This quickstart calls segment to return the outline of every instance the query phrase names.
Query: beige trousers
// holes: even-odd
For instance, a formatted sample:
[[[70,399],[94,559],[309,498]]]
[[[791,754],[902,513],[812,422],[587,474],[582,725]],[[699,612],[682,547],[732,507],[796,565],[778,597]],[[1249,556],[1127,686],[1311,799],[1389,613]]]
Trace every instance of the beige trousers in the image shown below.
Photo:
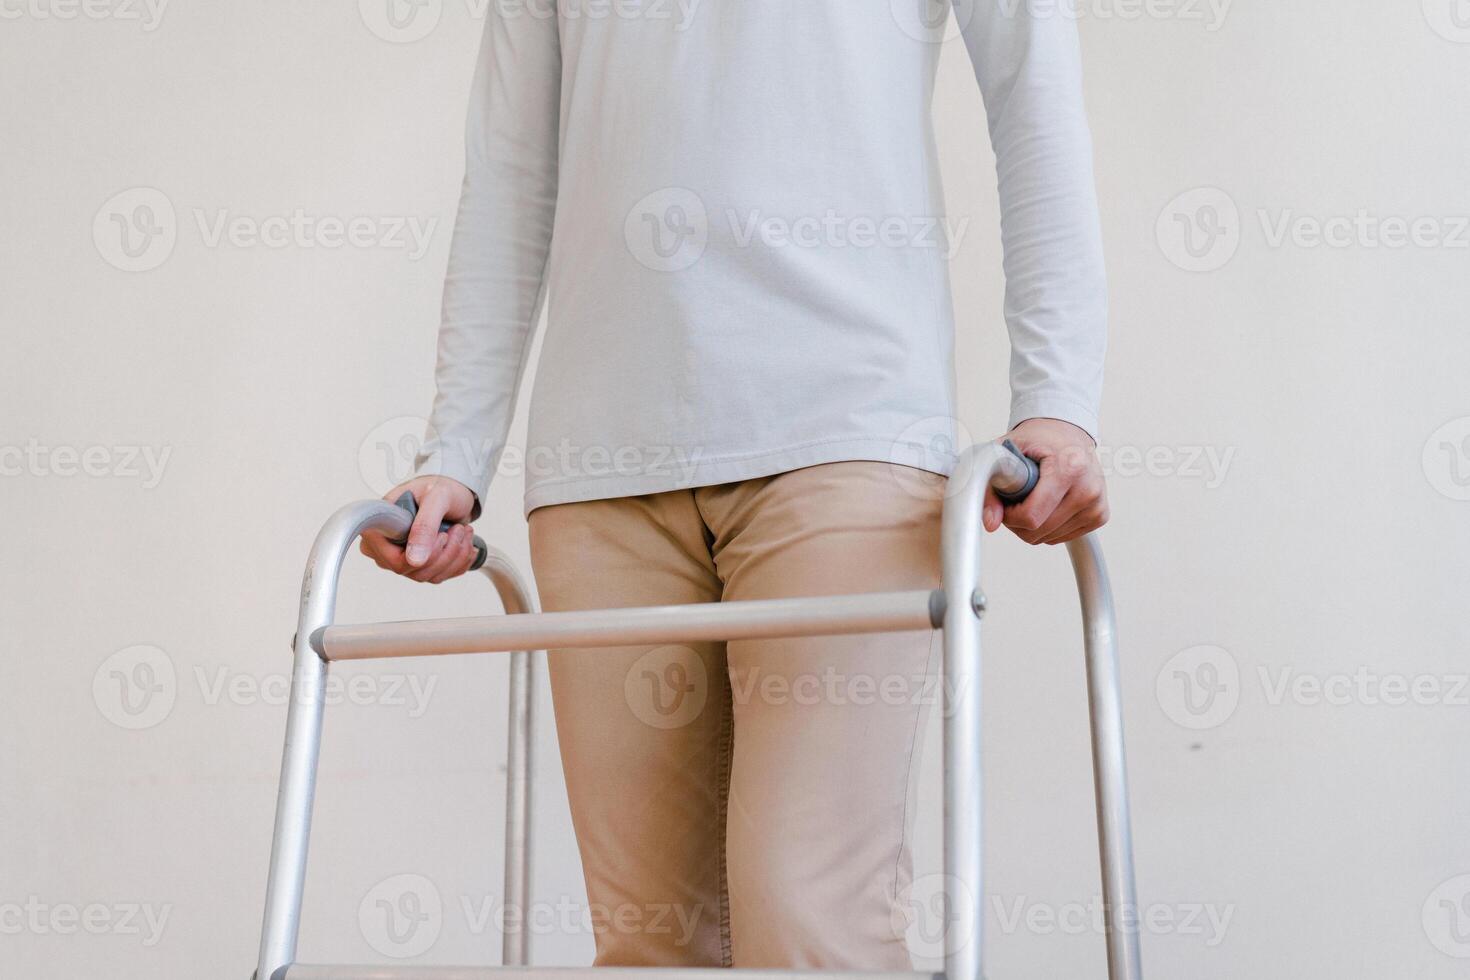
[[[549,661],[557,730],[596,936],[598,965],[907,970],[902,896],[912,874],[908,844],[924,715],[937,698],[938,643],[932,631],[552,652]],[[538,508],[529,516],[532,559],[542,605],[548,611],[932,588],[937,586],[942,477],[885,463],[845,461],[727,485]]]

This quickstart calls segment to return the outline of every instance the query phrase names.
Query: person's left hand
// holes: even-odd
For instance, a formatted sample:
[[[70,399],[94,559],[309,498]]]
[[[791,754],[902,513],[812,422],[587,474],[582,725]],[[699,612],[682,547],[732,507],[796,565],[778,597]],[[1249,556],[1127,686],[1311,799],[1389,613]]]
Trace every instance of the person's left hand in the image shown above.
[[[1004,506],[992,488],[988,490],[982,513],[985,530],[994,532],[1003,523],[1028,544],[1059,544],[1078,538],[1102,526],[1109,518],[1105,483],[1092,439],[1084,430],[1070,423],[1050,418],[1033,418],[1020,423],[1007,435],[1022,452],[1040,464],[1039,482],[1023,503]]]

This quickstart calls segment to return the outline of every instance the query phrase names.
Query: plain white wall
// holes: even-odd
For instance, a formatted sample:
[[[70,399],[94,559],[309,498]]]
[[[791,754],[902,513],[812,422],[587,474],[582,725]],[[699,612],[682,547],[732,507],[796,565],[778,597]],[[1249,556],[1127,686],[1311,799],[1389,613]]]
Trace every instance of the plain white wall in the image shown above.
[[[0,580],[0,974],[45,977],[246,977],[254,964],[284,717],[281,697],[303,561],[315,529],[340,503],[382,492],[429,406],[437,303],[460,174],[462,115],[480,21],[471,0],[431,1],[394,28],[382,0],[307,5],[0,0],[4,349],[0,362],[0,490],[9,520]],[[1381,3],[1368,0],[1084,0],[1080,15],[1112,290],[1112,340],[1104,423],[1115,519],[1105,535],[1120,607],[1140,897],[1149,913],[1144,966],[1153,977],[1463,977],[1470,951],[1470,799],[1462,753],[1470,727],[1465,589],[1470,577],[1470,202],[1464,173],[1470,154],[1470,19],[1463,0]],[[505,671],[493,657],[345,667],[355,685],[329,710],[301,952],[307,961],[367,961],[415,951],[420,962],[494,962],[500,939],[479,917],[499,890]],[[1064,554],[999,539],[989,551],[987,707],[991,973],[997,977],[1103,977],[1101,936],[1083,914],[1098,892],[1077,612]],[[962,47],[949,43],[936,102],[951,215],[972,219],[955,265],[963,419],[976,434],[997,433],[1006,405],[992,161]],[[584,902],[547,711],[541,713],[535,898],[561,926],[535,940],[541,963],[585,963],[592,941],[568,911]],[[427,590],[352,561],[343,579],[344,621],[472,614],[496,608],[482,580]],[[363,219],[363,243],[327,248],[321,235],[277,247],[214,232],[235,218],[243,231],[297,211],[314,218]],[[525,563],[518,479],[496,484],[480,532]],[[394,946],[374,903],[410,890],[443,907],[417,939]],[[929,766],[920,870],[936,867],[933,765]],[[162,232],[130,258],[115,213]]]

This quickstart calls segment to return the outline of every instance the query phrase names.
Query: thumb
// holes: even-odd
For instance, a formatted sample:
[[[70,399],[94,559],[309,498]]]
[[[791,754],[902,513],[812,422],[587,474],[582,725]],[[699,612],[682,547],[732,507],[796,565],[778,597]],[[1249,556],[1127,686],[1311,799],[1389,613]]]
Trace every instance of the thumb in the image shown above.
[[[440,525],[447,509],[448,503],[443,494],[427,491],[418,502],[419,508],[408,536],[405,557],[411,566],[422,566],[427,562],[438,539]]]
[[[1002,503],[993,487],[987,487],[982,512],[982,522],[986,532],[994,532],[1001,526],[1004,512]]]

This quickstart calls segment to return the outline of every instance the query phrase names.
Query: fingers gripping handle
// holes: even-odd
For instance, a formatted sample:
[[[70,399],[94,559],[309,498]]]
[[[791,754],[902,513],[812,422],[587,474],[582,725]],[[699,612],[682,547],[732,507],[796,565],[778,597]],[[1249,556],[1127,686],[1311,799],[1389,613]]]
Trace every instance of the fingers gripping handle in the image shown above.
[[[1025,483],[1019,490],[1009,493],[997,491],[997,496],[1007,505],[1017,504],[1023,501],[1035,487],[1039,479],[1039,467],[1037,463],[1022,453],[1012,441],[1008,439],[1003,442],[1003,447],[1013,454],[1026,468],[1027,475]],[[476,552],[476,556],[470,567],[471,572],[483,566],[488,556],[488,549],[483,539],[476,535],[473,541]],[[397,506],[405,510],[412,519],[417,513],[417,503],[411,492],[406,491],[394,502]],[[443,521],[440,526],[440,532],[446,532],[453,526],[453,522]],[[407,543],[405,538],[393,542],[397,544]]]
[[[469,567],[469,571],[478,570],[485,562],[488,556],[488,547],[477,534],[472,541],[477,554]],[[411,518],[416,517],[418,508],[412,492],[406,491],[395,501],[395,505],[406,511]],[[439,530],[444,533],[454,526],[454,522],[445,520],[441,522]],[[406,536],[401,539],[394,540],[393,543],[401,545],[406,544],[407,540]]]
[[[1012,440],[1006,439],[1001,445],[1020,460],[1026,468],[1027,474],[1026,483],[1018,490],[1008,493],[997,490],[997,496],[1005,504],[1010,505],[1022,503],[1035,487],[1039,479],[1039,464],[1022,453]]]

